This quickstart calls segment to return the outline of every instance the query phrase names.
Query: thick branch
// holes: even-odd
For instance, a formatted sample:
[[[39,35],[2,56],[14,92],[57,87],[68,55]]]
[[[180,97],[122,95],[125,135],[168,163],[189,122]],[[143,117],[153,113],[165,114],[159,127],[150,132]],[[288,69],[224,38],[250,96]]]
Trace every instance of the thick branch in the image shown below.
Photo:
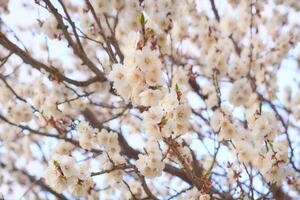
[[[61,80],[77,86],[85,87],[97,81],[105,81],[96,77],[95,77],[85,81],[79,81],[72,79],[69,78],[60,73],[57,69],[53,67],[49,67],[43,63],[33,58],[28,54],[16,45],[9,40],[1,31],[0,34],[0,44],[7,49],[17,55],[27,64],[38,70],[44,70],[49,73],[56,76]]]

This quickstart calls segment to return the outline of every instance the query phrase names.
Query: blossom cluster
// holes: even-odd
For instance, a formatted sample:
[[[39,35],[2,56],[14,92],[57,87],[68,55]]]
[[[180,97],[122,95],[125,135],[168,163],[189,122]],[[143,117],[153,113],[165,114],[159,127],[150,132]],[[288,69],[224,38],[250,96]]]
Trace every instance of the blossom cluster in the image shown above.
[[[136,163],[136,165],[138,169],[145,177],[152,178],[156,177],[161,175],[162,171],[164,168],[164,163],[162,160],[162,155],[160,151],[157,143],[153,142],[151,142],[151,143],[147,145],[147,155],[144,155],[140,154],[138,159]]]
[[[112,70],[109,74],[109,79],[113,82],[113,86],[121,97],[126,101],[132,102],[134,106],[140,106],[147,107],[147,110],[143,112],[143,117],[144,121],[142,125],[145,131],[153,141],[158,141],[164,138],[175,137],[179,136],[188,132],[189,126],[189,122],[191,111],[186,98],[180,88],[179,81],[173,82],[174,86],[169,88],[167,84],[162,70],[163,66],[158,49],[149,45],[148,43],[140,49],[134,50],[134,48],[139,48],[138,45],[141,41],[129,42],[135,44],[132,48],[133,53],[125,57],[124,65],[120,64],[115,64],[112,66]],[[160,175],[164,167],[164,164],[161,160],[161,153],[156,152],[145,155],[139,155],[139,159],[137,161],[137,166],[143,175],[150,178]]]
[[[238,161],[255,167],[261,172],[268,181],[268,182],[277,183],[284,178],[290,175],[288,172],[286,164],[288,161],[287,143],[283,142],[280,138],[280,133],[274,113],[268,112],[263,112],[257,115],[256,120],[248,122],[248,128],[244,128],[240,122],[233,120],[229,113],[225,113],[223,110],[219,110],[214,113],[211,122],[211,124],[215,131],[218,131],[218,140],[228,140],[232,141],[231,151],[237,155]]]
[[[117,133],[113,132],[109,132],[105,129],[102,129],[99,133],[99,129],[93,128],[85,121],[81,121],[77,126],[77,130],[79,131],[79,142],[81,147],[88,150],[94,148],[98,149],[101,148],[108,152],[111,156],[120,154],[120,147],[118,141],[118,137]]]
[[[66,155],[59,155],[54,159],[49,161],[49,165],[45,172],[45,176],[46,182],[49,185],[55,190],[60,193],[66,190],[76,197],[87,196],[94,184],[93,180],[90,177],[90,173],[85,163],[78,165],[73,157]]]

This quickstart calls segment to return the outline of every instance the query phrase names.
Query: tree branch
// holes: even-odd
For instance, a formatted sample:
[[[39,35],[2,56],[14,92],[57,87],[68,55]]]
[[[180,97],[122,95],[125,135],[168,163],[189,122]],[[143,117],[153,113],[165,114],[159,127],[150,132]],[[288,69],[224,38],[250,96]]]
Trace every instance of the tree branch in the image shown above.
[[[85,81],[79,81],[72,79],[69,78],[60,73],[57,69],[53,67],[49,67],[46,65],[33,58],[28,54],[16,45],[9,40],[1,31],[0,34],[0,44],[7,49],[13,53],[17,55],[27,64],[28,64],[39,71],[44,70],[49,73],[56,76],[61,80],[77,86],[85,87],[95,82],[100,81],[106,81],[103,79],[99,79],[99,77],[95,77]]]
[[[217,9],[215,4],[214,0],[210,0],[210,3],[215,17],[218,22],[220,21],[220,17]]]

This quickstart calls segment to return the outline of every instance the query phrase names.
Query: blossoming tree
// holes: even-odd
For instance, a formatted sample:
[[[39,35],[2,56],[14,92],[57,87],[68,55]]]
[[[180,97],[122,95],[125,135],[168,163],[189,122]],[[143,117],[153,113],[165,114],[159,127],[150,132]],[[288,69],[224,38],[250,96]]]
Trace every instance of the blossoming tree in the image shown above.
[[[0,174],[0,198],[9,199],[166,199],[219,200],[240,199],[297,199],[300,195],[300,164],[299,160],[300,106],[299,52],[300,30],[299,24],[300,4],[298,0],[146,0],[18,0],[0,0]]]

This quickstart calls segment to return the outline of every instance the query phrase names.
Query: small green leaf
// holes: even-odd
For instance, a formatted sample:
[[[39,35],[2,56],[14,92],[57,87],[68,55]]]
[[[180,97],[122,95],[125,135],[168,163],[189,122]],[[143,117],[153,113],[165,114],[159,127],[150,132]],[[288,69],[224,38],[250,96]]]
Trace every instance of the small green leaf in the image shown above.
[[[166,124],[168,120],[166,116],[163,116],[162,121],[161,119],[161,123],[165,125]]]
[[[271,149],[273,149],[273,143],[270,141],[268,141],[268,143]]]
[[[164,117],[162,118],[160,123],[158,125],[160,129],[160,130],[165,126],[168,121],[167,117],[166,116],[162,116]]]
[[[209,178],[211,174],[211,173],[208,169],[206,172],[205,170],[204,176],[205,178]]]
[[[53,160],[53,164],[56,168],[57,167],[59,166],[59,162],[55,160]]]
[[[140,24],[143,25],[146,23],[145,18],[143,13],[141,13],[140,18]]]
[[[179,91],[179,87],[177,83],[176,82],[175,90],[178,91]]]

